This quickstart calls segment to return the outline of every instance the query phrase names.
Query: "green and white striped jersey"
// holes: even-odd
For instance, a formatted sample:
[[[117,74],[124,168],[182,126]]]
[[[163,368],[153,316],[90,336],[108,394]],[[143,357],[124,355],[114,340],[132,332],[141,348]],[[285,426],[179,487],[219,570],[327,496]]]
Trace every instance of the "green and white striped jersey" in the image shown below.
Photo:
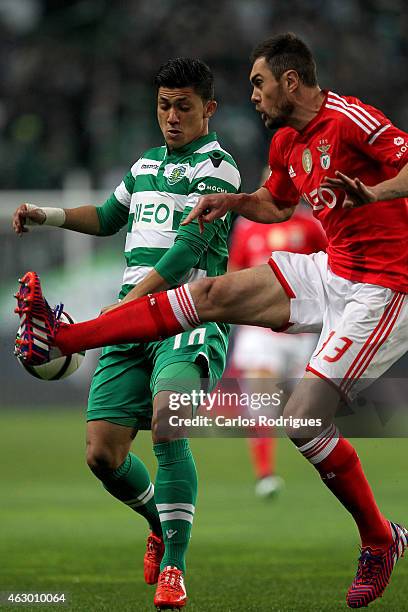
[[[105,204],[127,207],[128,215],[125,254],[127,265],[123,278],[123,288],[125,292],[132,286],[139,282],[157,265],[160,260],[173,245],[176,239],[182,238],[184,228],[179,225],[202,195],[223,192],[236,193],[240,188],[240,175],[234,160],[219,144],[214,132],[197,139],[182,148],[171,151],[165,146],[149,149],[133,166]],[[206,231],[201,237],[197,227],[195,228],[196,240],[203,240],[202,254],[197,264],[179,282],[189,282],[198,278],[223,274],[226,270],[228,254],[227,245],[227,237],[231,226],[232,214],[228,213],[224,218],[216,221],[210,231]],[[188,226],[190,234],[193,226]]]

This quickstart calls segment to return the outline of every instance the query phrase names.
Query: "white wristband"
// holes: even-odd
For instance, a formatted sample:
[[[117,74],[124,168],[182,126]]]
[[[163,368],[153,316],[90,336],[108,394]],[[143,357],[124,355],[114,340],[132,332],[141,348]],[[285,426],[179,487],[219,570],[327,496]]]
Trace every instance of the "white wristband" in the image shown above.
[[[60,227],[65,223],[66,217],[65,211],[61,208],[45,207],[39,207],[30,203],[26,203],[28,210],[41,210],[45,215],[45,219],[42,224],[51,226]],[[40,225],[39,223],[29,218],[25,218],[26,225]]]

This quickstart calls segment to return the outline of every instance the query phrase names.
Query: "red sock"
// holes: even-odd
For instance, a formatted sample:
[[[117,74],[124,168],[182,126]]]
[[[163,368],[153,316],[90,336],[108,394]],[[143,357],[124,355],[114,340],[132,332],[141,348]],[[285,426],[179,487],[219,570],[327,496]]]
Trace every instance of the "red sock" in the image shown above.
[[[370,546],[374,548],[385,548],[392,542],[392,538],[389,523],[382,515],[377,505],[372,491],[363,471],[361,463],[354,448],[345,438],[341,437],[336,427],[332,424],[323,434],[299,448],[302,453],[314,466],[318,471],[325,485],[330,489],[343,505],[352,515],[358,527],[363,546]]]
[[[249,443],[251,456],[257,479],[263,478],[274,473],[275,469],[274,462],[275,439],[271,437],[258,438],[249,438]]]
[[[127,302],[111,311],[92,320],[75,324],[61,324],[55,336],[55,343],[63,354],[70,354],[88,349],[122,343],[144,341],[152,341],[168,337],[195,327],[200,323],[188,286],[184,285],[175,290],[171,290]]]

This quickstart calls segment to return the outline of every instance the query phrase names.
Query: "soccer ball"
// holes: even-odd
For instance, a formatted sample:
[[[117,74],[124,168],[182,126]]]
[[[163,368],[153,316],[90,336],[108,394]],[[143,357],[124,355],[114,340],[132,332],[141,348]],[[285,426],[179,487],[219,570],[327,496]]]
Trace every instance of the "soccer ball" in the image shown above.
[[[49,362],[42,365],[33,366],[27,364],[22,360],[18,358],[18,361],[23,368],[30,374],[35,377],[42,380],[51,381],[60,380],[66,378],[75,372],[80,367],[85,355],[85,351],[70,355],[57,357]],[[72,316],[65,312],[61,314],[60,320],[65,323],[76,323]],[[17,337],[21,334],[21,329],[20,327],[17,333]]]

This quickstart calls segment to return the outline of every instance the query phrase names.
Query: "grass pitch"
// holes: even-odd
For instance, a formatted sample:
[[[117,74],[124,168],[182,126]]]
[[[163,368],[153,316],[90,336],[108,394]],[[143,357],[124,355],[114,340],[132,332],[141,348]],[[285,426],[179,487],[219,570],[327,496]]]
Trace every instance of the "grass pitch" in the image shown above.
[[[358,536],[352,520],[320,482],[317,474],[286,440],[279,440],[278,459],[279,472],[286,479],[286,489],[276,501],[265,502],[254,497],[253,480],[245,439],[205,439],[191,441],[199,472],[199,496],[188,560],[187,586],[190,612],[243,612],[250,611],[311,612],[346,610],[345,594],[355,572],[358,553]],[[68,604],[60,609],[80,611],[138,612],[153,611],[154,588],[143,583],[142,560],[147,531],[143,519],[108,495],[84,464],[84,418],[78,410],[64,411],[20,411],[0,413],[1,444],[0,449],[1,482],[0,529],[0,592],[67,593]],[[408,488],[406,476],[407,440],[356,440],[355,444],[384,513],[394,521],[408,522]],[[394,612],[408,610],[408,562],[407,558],[399,563],[385,596],[369,608]],[[155,463],[148,434],[140,434],[132,447],[145,461],[154,477]],[[24,610],[39,610],[44,605],[25,605]],[[20,607],[2,604],[1,609],[14,610]]]

